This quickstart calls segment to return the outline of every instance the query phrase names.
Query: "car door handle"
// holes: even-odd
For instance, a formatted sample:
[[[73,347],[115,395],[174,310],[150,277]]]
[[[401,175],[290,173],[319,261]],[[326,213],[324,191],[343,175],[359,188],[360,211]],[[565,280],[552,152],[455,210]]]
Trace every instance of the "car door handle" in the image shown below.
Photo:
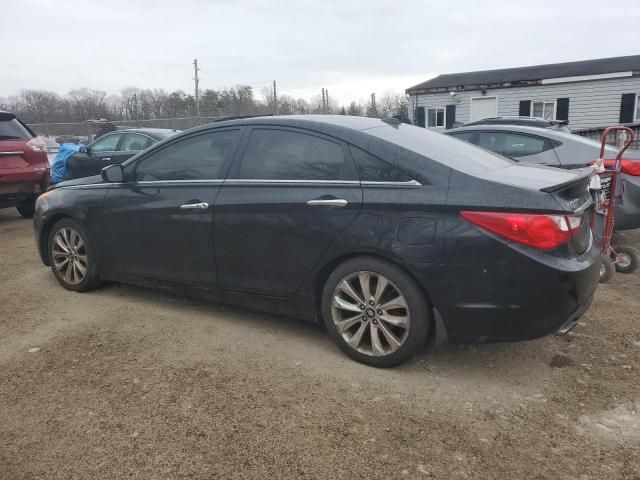
[[[110,157],[106,157],[106,158],[101,159],[104,161],[110,161],[111,159]]]
[[[339,199],[335,198],[336,199],[316,199],[307,201],[307,205],[314,206],[336,207],[340,207],[340,208],[344,207],[348,204],[347,200],[343,199]]]
[[[190,203],[181,205],[179,208],[184,210],[191,209],[197,209],[204,210],[208,208],[210,204],[203,202],[201,203]]]

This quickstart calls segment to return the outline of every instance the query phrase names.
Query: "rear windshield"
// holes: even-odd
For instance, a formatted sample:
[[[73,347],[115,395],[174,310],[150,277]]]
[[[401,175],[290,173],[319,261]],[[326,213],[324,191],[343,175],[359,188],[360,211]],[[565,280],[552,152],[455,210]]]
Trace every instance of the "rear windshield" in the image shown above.
[[[442,133],[436,132],[420,127],[404,124],[397,126],[382,126],[363,130],[364,132],[393,143],[462,172],[476,175],[503,168],[513,165],[513,161],[475,146],[458,140]]]
[[[0,118],[0,140],[28,140],[34,137],[31,134],[18,120],[14,118],[8,119],[4,119]]]

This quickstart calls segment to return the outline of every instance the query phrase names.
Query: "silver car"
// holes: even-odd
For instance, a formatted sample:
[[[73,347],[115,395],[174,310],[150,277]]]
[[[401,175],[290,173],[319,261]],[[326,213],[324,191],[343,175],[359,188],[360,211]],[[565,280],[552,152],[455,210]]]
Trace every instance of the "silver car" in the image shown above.
[[[556,129],[513,125],[471,125],[445,131],[446,134],[518,161],[571,169],[584,167],[599,158],[600,143],[581,136]],[[622,193],[616,208],[615,225],[616,230],[624,230],[640,228],[640,150],[626,150],[624,157],[620,179],[621,185],[617,191]],[[614,158],[617,153],[617,148],[609,146],[606,149],[605,158]]]

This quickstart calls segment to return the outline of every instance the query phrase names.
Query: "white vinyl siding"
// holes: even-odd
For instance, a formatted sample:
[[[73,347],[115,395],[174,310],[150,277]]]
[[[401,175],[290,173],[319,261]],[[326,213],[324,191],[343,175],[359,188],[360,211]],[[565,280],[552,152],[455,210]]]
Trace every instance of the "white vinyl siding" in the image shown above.
[[[594,128],[619,124],[621,96],[624,93],[640,92],[640,77],[631,77],[556,84],[496,89],[490,89],[486,96],[498,96],[497,107],[499,116],[519,116],[519,102],[526,99],[535,102],[556,100],[565,97],[569,97],[569,127],[573,129]],[[482,97],[482,91],[477,90],[458,92],[453,99],[448,92],[432,94],[423,94],[410,97],[409,109],[411,117],[416,106],[444,108],[448,105],[456,105],[456,123],[466,123],[471,121],[471,98]],[[636,117],[640,114],[636,103]]]

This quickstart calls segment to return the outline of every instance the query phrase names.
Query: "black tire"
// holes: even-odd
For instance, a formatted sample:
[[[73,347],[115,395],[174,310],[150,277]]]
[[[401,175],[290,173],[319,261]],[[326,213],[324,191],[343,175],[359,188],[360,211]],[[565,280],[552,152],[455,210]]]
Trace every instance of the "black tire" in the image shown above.
[[[343,351],[356,361],[369,365],[383,368],[396,366],[406,361],[424,346],[432,323],[432,317],[430,303],[421,290],[410,276],[391,262],[377,258],[364,256],[351,259],[338,266],[329,276],[322,291],[321,306],[323,320],[328,333]],[[393,295],[397,293],[405,299],[408,306],[408,315],[410,319],[409,327],[403,330],[402,336],[404,340],[397,350],[383,356],[376,356],[364,353],[349,345],[334,323],[332,303],[336,288],[341,281],[358,273],[365,272],[384,277],[391,282],[385,291]],[[376,317],[354,324],[354,329],[369,328],[368,333],[373,350],[373,335],[370,329],[374,328],[381,332],[383,326],[395,328],[394,326],[384,322]],[[384,338],[386,344],[391,352],[391,343]],[[366,311],[374,310],[374,316],[376,307],[365,308]],[[374,281],[377,289],[379,276]],[[362,325],[367,321],[372,321],[370,325]],[[360,314],[351,312],[354,318]],[[361,337],[366,338],[367,332]],[[376,321],[376,327],[371,326]],[[387,337],[382,334],[379,338]],[[366,319],[364,314],[361,319]],[[363,294],[361,289],[358,293]]]
[[[32,199],[21,204],[16,207],[21,216],[26,219],[29,219],[33,217],[35,212],[35,199]]]
[[[65,218],[56,222],[51,230],[48,241],[48,254],[52,272],[60,284],[66,289],[71,291],[82,292],[93,290],[99,286],[101,282],[99,278],[97,260],[94,248],[86,231],[78,222],[69,218]],[[54,240],[57,234],[64,229],[71,229],[79,235],[82,241],[83,247],[78,251],[78,255],[82,254],[86,256],[85,271],[84,277],[76,283],[70,282],[61,271],[57,268],[54,259]]]
[[[599,283],[606,283],[610,281],[613,276],[615,272],[615,263],[610,257],[606,255],[601,255],[601,263],[600,276]]]
[[[615,266],[616,271],[621,273],[628,274],[635,272],[638,267],[640,253],[634,248],[628,245],[617,246],[615,250],[618,256]]]

